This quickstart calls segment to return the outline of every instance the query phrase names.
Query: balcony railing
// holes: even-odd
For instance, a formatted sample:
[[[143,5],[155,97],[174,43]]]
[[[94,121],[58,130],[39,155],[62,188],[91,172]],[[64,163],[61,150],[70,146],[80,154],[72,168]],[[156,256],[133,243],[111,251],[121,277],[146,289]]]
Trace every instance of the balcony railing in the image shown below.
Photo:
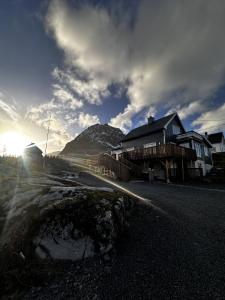
[[[194,161],[197,159],[196,152],[195,150],[175,145],[176,144],[164,144],[166,145],[162,145],[146,148],[135,148],[134,150],[121,153],[121,157],[122,157],[129,160],[143,160],[147,159],[168,158],[182,158],[185,160],[190,160]]]

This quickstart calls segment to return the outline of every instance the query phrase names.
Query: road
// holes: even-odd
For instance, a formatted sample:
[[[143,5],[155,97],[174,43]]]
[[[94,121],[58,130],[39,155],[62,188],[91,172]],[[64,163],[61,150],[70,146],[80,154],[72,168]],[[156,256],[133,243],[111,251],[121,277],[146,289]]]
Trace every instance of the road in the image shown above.
[[[141,182],[134,182],[130,183],[120,183],[121,186],[147,200],[137,200],[137,204],[130,221],[130,227],[117,245],[117,254],[112,262],[107,263],[107,272],[101,262],[95,265],[83,264],[84,272],[76,272],[76,267],[72,264],[68,272],[66,268],[64,276],[56,281],[57,289],[53,297],[51,287],[46,287],[40,290],[36,298],[33,294],[32,299],[90,299],[197,299],[225,299],[225,207],[225,191],[160,184],[152,184]],[[110,184],[82,171],[78,180],[84,184],[96,186],[109,186]],[[74,287],[74,280],[80,282],[79,289]]]
[[[147,288],[151,296],[153,291],[158,290],[158,294],[155,294],[153,298],[160,299],[160,297],[172,299],[189,299],[198,298],[206,299],[210,298],[217,299],[225,299],[225,248],[225,191],[194,187],[162,184],[151,184],[144,182],[134,182],[130,183],[119,183],[125,188],[141,196],[150,200],[153,207],[152,211],[148,215],[143,206],[139,206],[139,213],[135,216],[136,222],[132,224],[134,236],[130,242],[138,243],[139,251],[134,256],[140,255],[146,258],[146,263],[142,267],[148,269],[147,274],[143,273],[143,277],[148,274],[153,280],[154,284],[150,283],[151,288]],[[83,174],[83,180],[90,183],[92,182],[96,185],[102,185],[103,183],[87,174]],[[136,264],[130,261],[129,264],[134,266],[134,273]],[[149,256],[152,258],[149,266]],[[145,293],[141,296],[148,298]],[[137,231],[137,222],[140,225]],[[135,232],[141,235],[136,237]],[[141,227],[144,232],[139,232]],[[156,261],[153,266],[152,261]],[[132,234],[132,226],[130,229]]]

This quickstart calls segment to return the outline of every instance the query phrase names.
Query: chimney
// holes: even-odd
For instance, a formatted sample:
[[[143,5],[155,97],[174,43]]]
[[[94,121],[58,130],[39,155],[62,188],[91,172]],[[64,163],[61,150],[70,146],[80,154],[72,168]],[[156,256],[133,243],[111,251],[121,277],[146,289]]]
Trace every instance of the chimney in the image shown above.
[[[205,132],[205,136],[207,137],[208,136],[208,132]]]
[[[155,117],[152,116],[148,117],[148,124],[149,124],[153,123],[155,119],[153,118]]]

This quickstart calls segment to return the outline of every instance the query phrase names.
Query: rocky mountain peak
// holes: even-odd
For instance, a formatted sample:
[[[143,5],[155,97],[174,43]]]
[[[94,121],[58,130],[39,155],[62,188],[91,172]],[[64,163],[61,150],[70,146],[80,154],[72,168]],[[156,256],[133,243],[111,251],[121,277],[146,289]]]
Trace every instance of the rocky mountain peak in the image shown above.
[[[107,124],[94,124],[86,129],[81,133],[72,141],[66,144],[65,148],[62,150],[61,154],[66,155],[71,155],[79,153],[80,154],[96,154],[104,152],[112,149],[118,145],[121,140],[124,136],[124,135],[120,129],[111,126]]]

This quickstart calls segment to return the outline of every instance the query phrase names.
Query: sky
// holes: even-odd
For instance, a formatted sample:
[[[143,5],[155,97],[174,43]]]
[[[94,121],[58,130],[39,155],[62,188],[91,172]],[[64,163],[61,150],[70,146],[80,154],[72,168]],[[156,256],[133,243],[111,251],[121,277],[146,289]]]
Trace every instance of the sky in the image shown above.
[[[61,150],[67,142],[73,139],[88,126],[98,123],[111,125],[119,128],[125,133],[132,129],[145,123],[149,115],[159,118],[167,114],[177,111],[186,129],[209,133],[225,130],[225,0],[172,0],[168,1],[140,0],[1,0],[0,5],[0,149],[3,145],[1,137],[8,132],[22,136],[26,142],[34,142],[44,149],[48,125],[51,117],[48,152]]]

